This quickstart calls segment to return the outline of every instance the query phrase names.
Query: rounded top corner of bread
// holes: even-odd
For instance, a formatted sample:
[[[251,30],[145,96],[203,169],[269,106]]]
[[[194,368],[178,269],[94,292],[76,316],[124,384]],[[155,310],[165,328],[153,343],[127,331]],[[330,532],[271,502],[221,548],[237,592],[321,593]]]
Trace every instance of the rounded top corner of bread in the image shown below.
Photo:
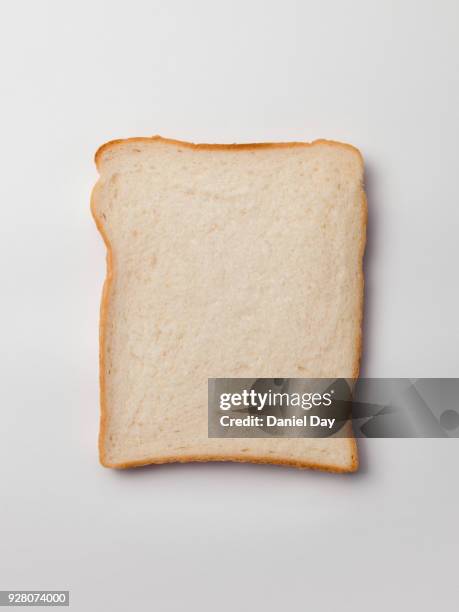
[[[309,142],[300,142],[296,141],[288,142],[233,143],[223,144],[196,143],[167,138],[157,135],[149,137],[134,137],[109,141],[99,147],[95,154],[95,162],[99,171],[104,161],[111,159],[110,153],[113,153],[122,147],[128,146],[132,151],[141,152],[136,146],[141,145],[153,145],[186,147],[195,151],[248,151],[252,150],[256,151],[270,149],[284,149],[322,147],[330,147],[336,150],[345,151],[352,154],[356,159],[360,167],[363,169],[363,156],[358,148],[348,143],[325,139],[319,139]]]

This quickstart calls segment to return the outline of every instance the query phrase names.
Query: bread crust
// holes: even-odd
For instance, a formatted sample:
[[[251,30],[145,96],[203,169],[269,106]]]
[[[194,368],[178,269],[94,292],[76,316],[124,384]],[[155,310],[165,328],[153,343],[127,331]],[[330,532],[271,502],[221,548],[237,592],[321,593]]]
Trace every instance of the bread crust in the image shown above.
[[[158,459],[153,457],[144,459],[115,463],[107,460],[104,444],[107,421],[107,414],[105,384],[105,335],[109,293],[114,274],[112,248],[102,223],[96,212],[96,205],[99,182],[92,189],[90,207],[93,218],[106,247],[106,276],[103,287],[100,309],[99,342],[100,423],[98,445],[100,462],[104,467],[122,469],[155,464],[201,462],[230,462],[278,465],[303,469],[309,469],[335,473],[350,473],[358,470],[359,464],[356,438],[349,438],[351,446],[351,461],[348,467],[332,466],[306,461],[301,461],[269,457],[203,455],[175,456]],[[136,137],[112,140],[100,146],[95,154],[95,165],[100,172],[103,154],[110,149],[129,143],[144,143],[161,142],[165,144],[177,145],[197,150],[225,150],[242,151],[247,150],[306,147],[321,145],[346,148],[357,155],[363,171],[364,167],[363,157],[359,149],[350,144],[326,139],[320,139],[310,142],[244,143],[220,144],[197,143],[165,138],[158,135],[148,137]],[[367,199],[362,183],[361,188],[361,218],[362,234],[360,244],[360,306],[358,314],[359,325],[356,341],[356,359],[353,369],[353,379],[358,378],[362,351],[362,336],[364,289],[363,258],[366,242],[367,214]]]
[[[344,468],[333,466],[329,466],[311,462],[303,462],[294,460],[280,459],[269,457],[258,457],[226,456],[224,457],[216,455],[193,455],[182,457],[173,456],[160,459],[152,459],[136,460],[120,463],[113,463],[101,460],[101,464],[105,467],[120,469],[127,469],[135,467],[140,467],[148,465],[159,465],[173,463],[228,462],[279,465],[285,467],[294,467],[298,469],[307,469],[318,470],[333,473],[350,473],[358,470],[358,462],[357,447],[354,443],[350,468]],[[355,444],[355,438],[349,438],[353,440]]]
[[[231,143],[225,144],[195,143],[173,139],[165,138],[159,135],[155,135],[150,137],[134,137],[123,139],[115,139],[100,146],[95,153],[95,162],[98,169],[104,153],[111,148],[129,143],[144,143],[161,142],[165,144],[177,145],[196,150],[248,150],[285,148],[306,147],[310,147],[321,144],[342,147],[352,151],[358,156],[363,169],[363,157],[359,149],[350,144],[326,139],[320,139],[310,142],[301,142],[297,141],[287,142],[278,142],[270,143],[266,142],[254,143]]]

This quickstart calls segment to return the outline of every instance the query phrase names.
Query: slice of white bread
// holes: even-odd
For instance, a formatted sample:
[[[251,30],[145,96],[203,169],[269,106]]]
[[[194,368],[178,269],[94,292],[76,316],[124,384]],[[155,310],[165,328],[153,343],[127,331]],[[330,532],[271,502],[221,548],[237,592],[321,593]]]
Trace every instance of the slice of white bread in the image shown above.
[[[341,472],[356,471],[358,464],[356,444],[349,428],[349,437],[276,439],[217,439],[208,437],[207,397],[209,377],[243,378],[357,378],[359,369],[363,296],[362,262],[366,227],[366,203],[363,188],[363,160],[357,148],[336,142],[230,145],[198,145],[155,137],[114,141],[101,146],[95,157],[100,176],[92,195],[92,213],[107,246],[107,274],[101,306],[100,349],[101,418],[99,446],[102,465],[121,468],[154,463],[200,461],[239,461],[282,464]]]

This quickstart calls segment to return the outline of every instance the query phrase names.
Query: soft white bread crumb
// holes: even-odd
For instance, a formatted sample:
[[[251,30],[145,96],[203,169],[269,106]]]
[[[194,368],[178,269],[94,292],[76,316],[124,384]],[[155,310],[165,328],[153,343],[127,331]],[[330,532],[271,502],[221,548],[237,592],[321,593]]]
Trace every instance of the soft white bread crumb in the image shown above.
[[[347,145],[320,140],[312,144],[219,146],[182,143],[156,138],[108,142],[96,155],[100,178],[93,192],[92,213],[108,247],[108,272],[101,309],[101,409],[100,455],[103,465],[118,467],[175,461],[225,460],[278,463],[348,472],[357,469],[356,445],[353,437],[328,439],[209,439],[207,432],[207,384],[210,377],[356,378],[360,360],[363,287],[362,260],[365,240],[366,208],[363,187],[363,164],[359,151]]]

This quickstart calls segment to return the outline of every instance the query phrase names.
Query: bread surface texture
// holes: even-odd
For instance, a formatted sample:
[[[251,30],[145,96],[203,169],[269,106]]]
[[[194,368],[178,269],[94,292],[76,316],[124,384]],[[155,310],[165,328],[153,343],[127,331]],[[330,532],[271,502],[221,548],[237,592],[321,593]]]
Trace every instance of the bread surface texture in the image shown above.
[[[237,461],[281,464],[343,472],[355,471],[358,466],[356,443],[349,428],[349,437],[315,438],[216,439],[208,437],[207,398],[208,378],[357,378],[359,370],[363,298],[362,262],[365,240],[366,218],[362,157],[355,147],[330,141],[243,145],[199,145],[153,137],[114,141],[100,147],[95,158],[100,177],[93,191],[91,209],[107,248],[107,273],[101,305],[100,348],[101,420],[99,442],[100,460],[104,466],[121,468],[154,463],[201,461]]]

